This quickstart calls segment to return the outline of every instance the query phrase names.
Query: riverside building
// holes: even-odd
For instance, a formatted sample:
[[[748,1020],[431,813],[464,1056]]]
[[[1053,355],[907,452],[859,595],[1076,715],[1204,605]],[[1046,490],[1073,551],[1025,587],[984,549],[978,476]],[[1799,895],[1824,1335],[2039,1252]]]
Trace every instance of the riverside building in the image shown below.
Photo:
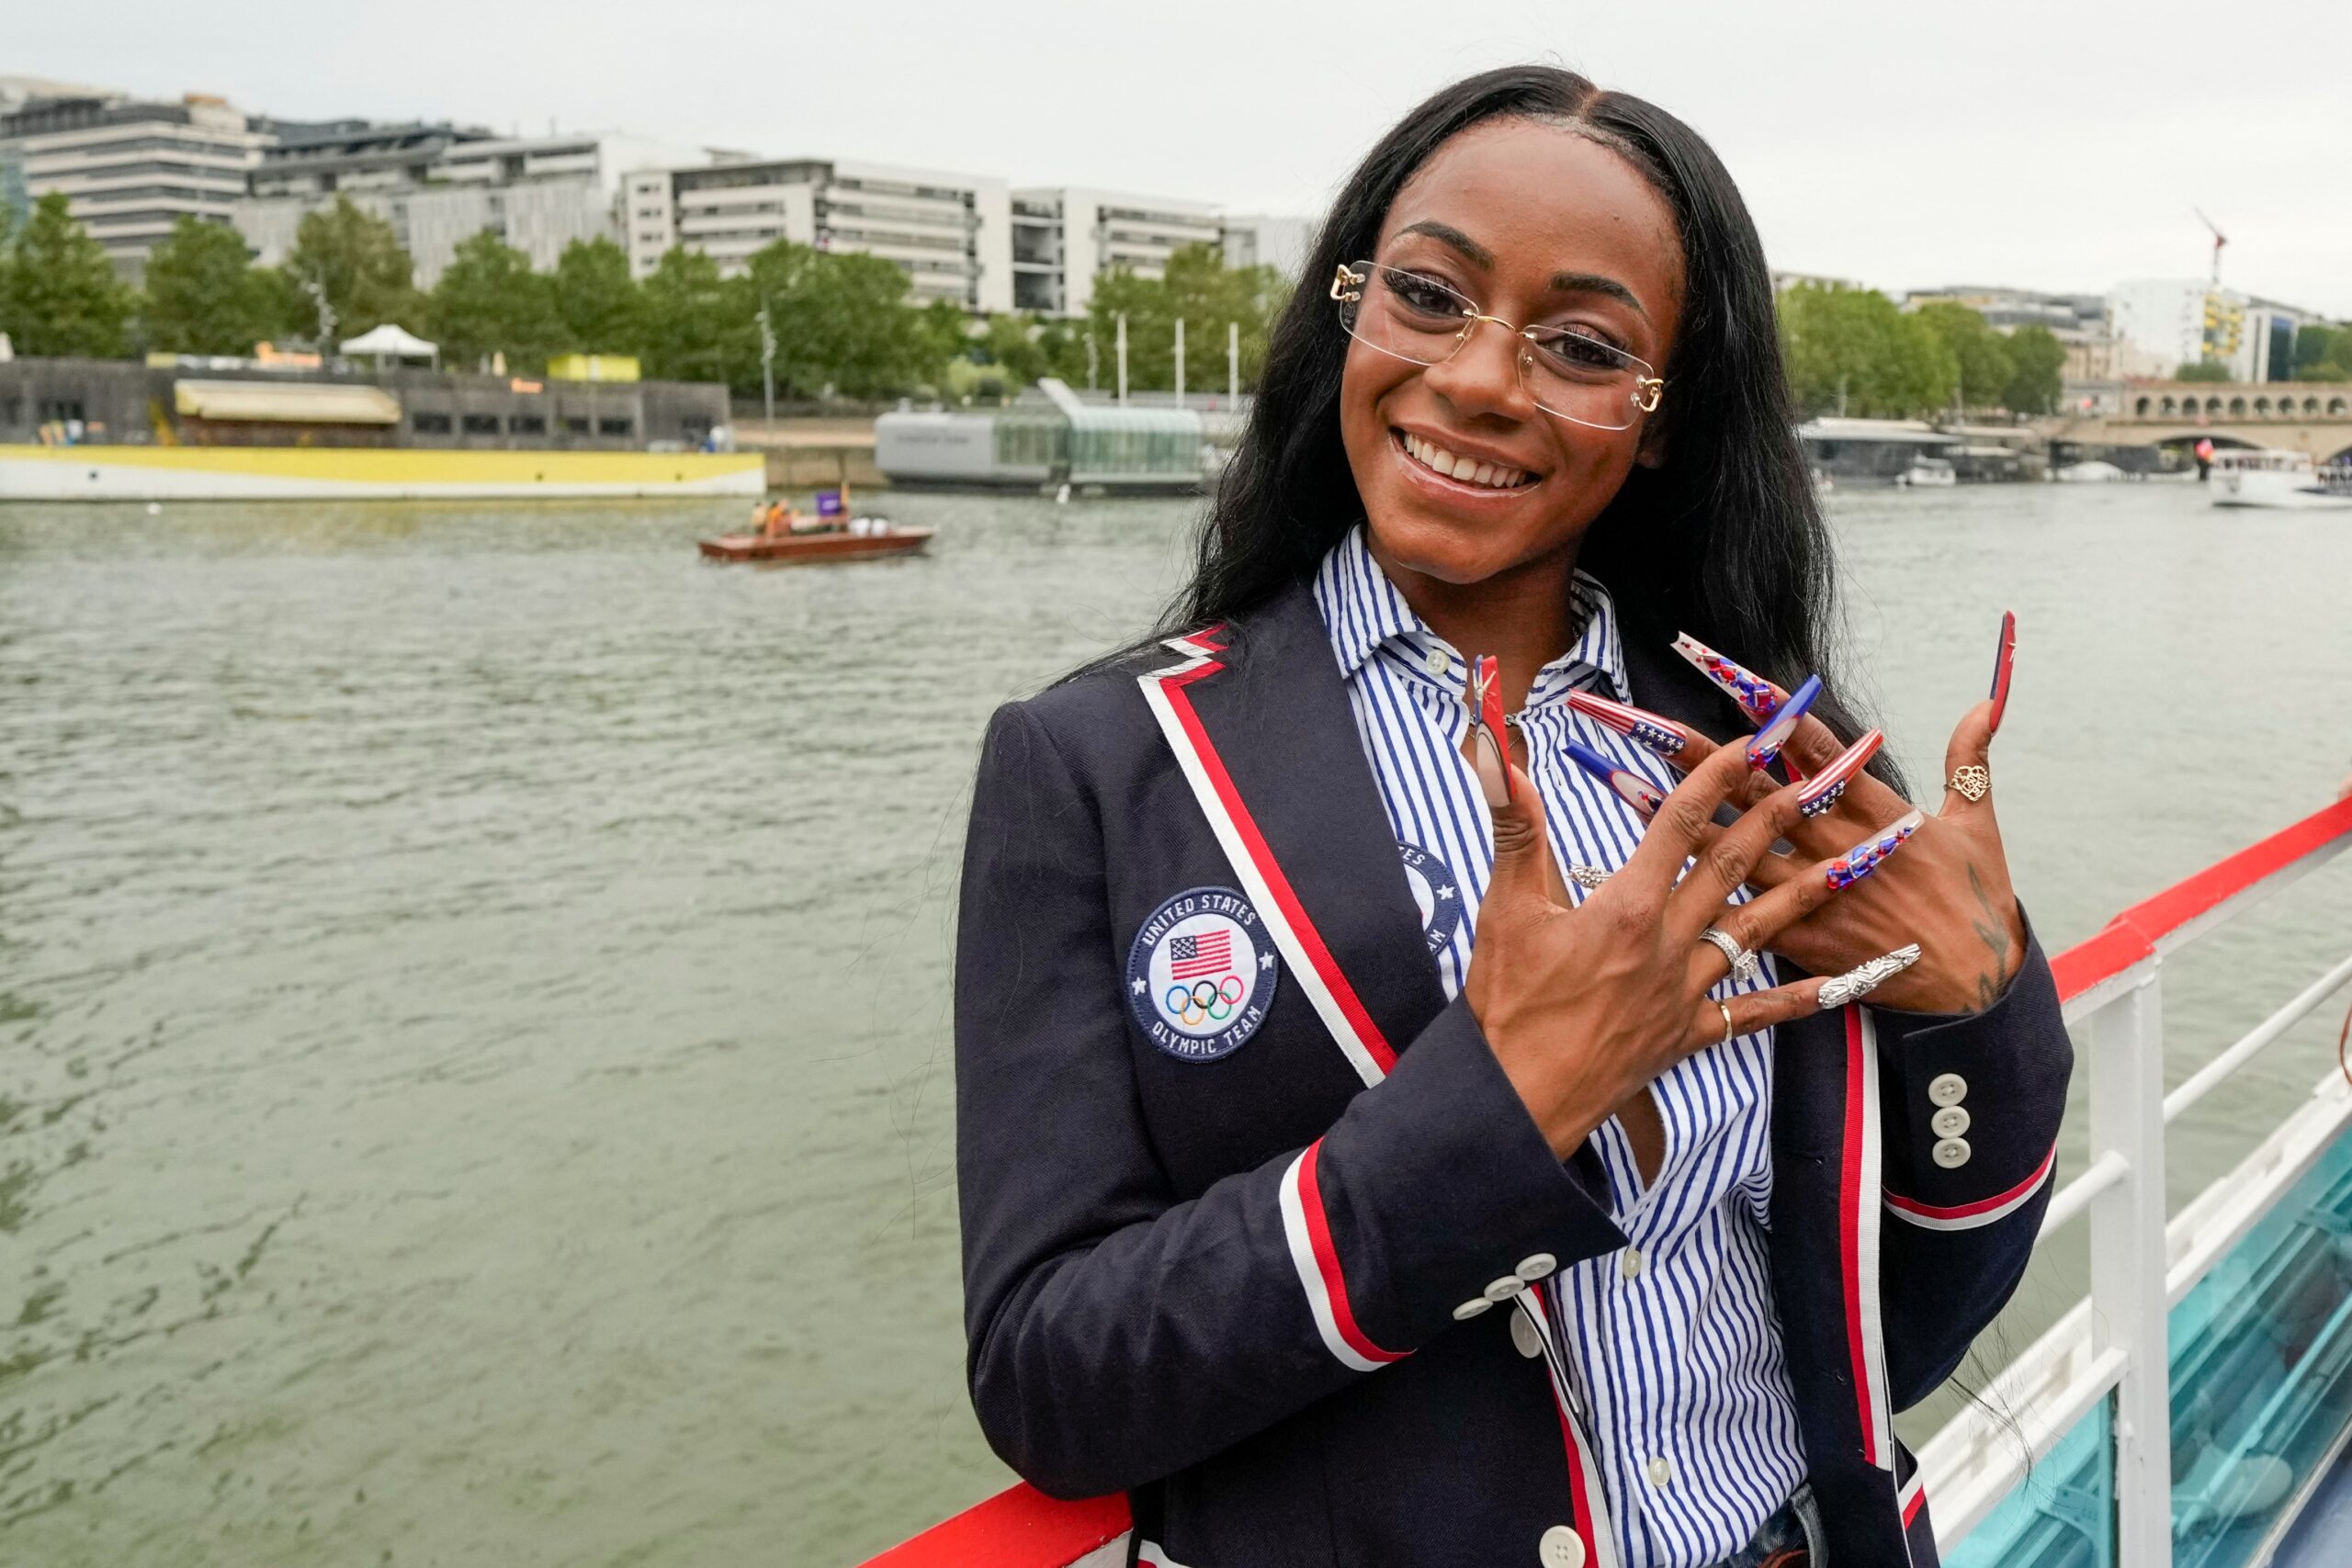
[[[1223,245],[1225,230],[1213,206],[1179,199],[1069,187],[1030,187],[1012,193],[1012,296],[1016,308],[1053,315],[1081,315],[1088,310],[1096,277],[1116,268],[1156,280],[1163,275],[1169,257],[1188,244]]]

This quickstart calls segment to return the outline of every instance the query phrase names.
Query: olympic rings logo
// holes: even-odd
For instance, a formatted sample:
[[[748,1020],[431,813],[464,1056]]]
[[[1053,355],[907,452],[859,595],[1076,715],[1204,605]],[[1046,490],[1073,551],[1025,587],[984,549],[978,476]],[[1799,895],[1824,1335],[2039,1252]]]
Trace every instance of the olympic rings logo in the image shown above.
[[[1163,999],[1163,1008],[1183,1027],[1195,1028],[1205,1022],[1222,1022],[1230,1016],[1246,994],[1246,987],[1239,975],[1228,975],[1215,984],[1204,978],[1188,987],[1171,984]]]

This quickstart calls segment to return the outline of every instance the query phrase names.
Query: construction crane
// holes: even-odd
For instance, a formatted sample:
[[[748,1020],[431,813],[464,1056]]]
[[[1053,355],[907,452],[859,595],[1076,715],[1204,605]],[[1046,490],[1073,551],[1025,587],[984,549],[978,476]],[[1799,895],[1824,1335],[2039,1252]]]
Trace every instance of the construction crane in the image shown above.
[[[2220,282],[2222,250],[2228,243],[2227,238],[2211,218],[2199,209],[2192,209],[2193,212],[2213,235],[2211,284],[2217,288]]]

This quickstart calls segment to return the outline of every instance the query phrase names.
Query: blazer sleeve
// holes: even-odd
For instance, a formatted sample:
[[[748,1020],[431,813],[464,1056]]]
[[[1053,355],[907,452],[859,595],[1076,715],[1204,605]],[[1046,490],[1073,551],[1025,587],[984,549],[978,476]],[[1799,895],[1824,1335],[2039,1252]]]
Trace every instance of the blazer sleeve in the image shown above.
[[[1464,1004],[1453,1004],[1411,1043],[1385,1083],[1360,1092],[1322,1137],[1179,1201],[1157,1161],[1140,1104],[1111,919],[1100,811],[1035,716],[1011,704],[992,722],[978,773],[963,873],[956,970],[957,1142],[970,1392],[981,1427],[999,1456],[1047,1494],[1074,1497],[1135,1488],[1202,1461],[1409,1353],[1455,1325],[1457,1311],[1494,1284],[1622,1247],[1591,1169],[1560,1163],[1512,1090]]]
[[[1982,1013],[1936,1016],[1871,1009],[1877,1032],[1884,1145],[1882,1274],[1890,1394],[1898,1410],[1917,1404],[1941,1384],[2012,1294],[2030,1259],[2052,1189],[2055,1143],[2064,1109],[2073,1056],[2053,976],[2029,923],[2023,964],[2005,992]],[[1936,1116],[1956,1107],[1965,1117],[1948,1117],[1939,1131]]]

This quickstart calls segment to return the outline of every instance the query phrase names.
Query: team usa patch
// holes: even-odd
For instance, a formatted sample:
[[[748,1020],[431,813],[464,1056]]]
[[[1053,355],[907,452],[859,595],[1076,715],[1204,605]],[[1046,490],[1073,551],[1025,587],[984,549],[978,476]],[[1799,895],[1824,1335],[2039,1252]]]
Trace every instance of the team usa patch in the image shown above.
[[[1446,951],[1465,917],[1462,887],[1442,859],[1412,844],[1398,844],[1410,889],[1419,910],[1429,952],[1433,955]]]
[[[1167,900],[1144,923],[1132,944],[1127,969],[1127,1001],[1138,1025],[1155,1046],[1180,1060],[1201,1062],[1221,1059],[1245,1044],[1263,1022],[1275,995],[1280,966],[1272,942],[1250,900],[1232,889],[1210,886],[1189,890]]]

